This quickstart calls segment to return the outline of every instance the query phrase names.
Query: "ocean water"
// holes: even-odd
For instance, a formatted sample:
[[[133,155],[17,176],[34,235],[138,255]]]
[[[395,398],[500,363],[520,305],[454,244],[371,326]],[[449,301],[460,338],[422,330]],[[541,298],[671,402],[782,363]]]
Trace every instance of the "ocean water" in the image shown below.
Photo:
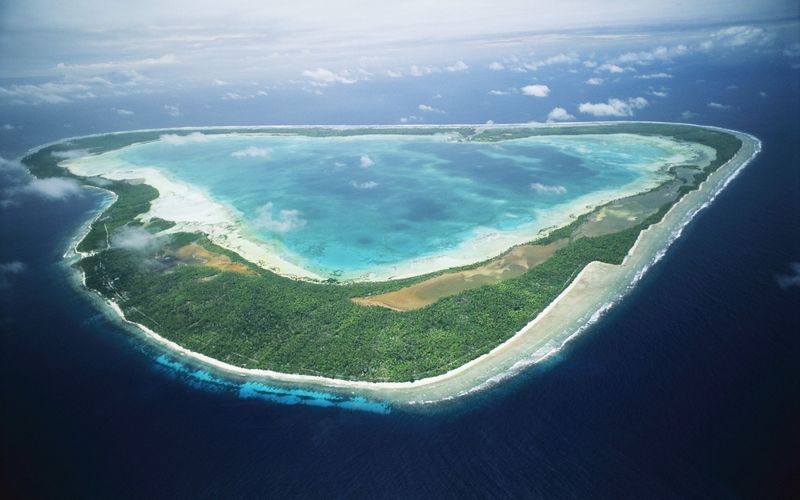
[[[688,228],[628,297],[558,355],[495,388],[449,404],[414,412],[391,409],[388,414],[331,406],[292,404],[251,396],[244,383],[232,389],[209,383],[159,362],[160,355],[103,315],[93,302],[73,287],[61,259],[69,239],[102,200],[92,191],[70,201],[45,203],[29,198],[0,210],[0,262],[24,261],[26,271],[8,276],[0,291],[0,481],[7,498],[608,498],[758,498],[797,497],[800,438],[800,340],[798,322],[799,288],[782,288],[777,277],[791,273],[791,263],[800,261],[800,173],[797,73],[764,66],[714,68],[715,74],[704,74],[704,86],[738,81],[744,93],[764,89],[771,99],[738,101],[743,108],[701,121],[753,133],[763,141],[763,152]],[[647,118],[671,120],[676,110],[705,106],[706,95],[673,91],[672,109],[652,107]],[[29,127],[26,148],[63,135],[63,130],[43,130],[36,136]],[[675,81],[686,71],[693,82],[702,68],[676,68]]]
[[[199,188],[239,213],[250,235],[277,244],[284,258],[323,275],[353,276],[371,272],[385,273],[384,269],[430,256],[461,252],[477,237],[504,232],[518,232],[522,242],[575,209],[576,200],[590,201],[592,193],[612,191],[663,177],[657,173],[665,160],[676,154],[675,142],[640,137],[637,141],[626,135],[531,138],[490,143],[467,143],[448,140],[447,136],[401,136],[330,138],[291,136],[252,136],[232,135],[179,142],[163,140],[126,147],[112,155],[132,168],[156,166],[171,178]],[[475,261],[493,256],[477,254]]]

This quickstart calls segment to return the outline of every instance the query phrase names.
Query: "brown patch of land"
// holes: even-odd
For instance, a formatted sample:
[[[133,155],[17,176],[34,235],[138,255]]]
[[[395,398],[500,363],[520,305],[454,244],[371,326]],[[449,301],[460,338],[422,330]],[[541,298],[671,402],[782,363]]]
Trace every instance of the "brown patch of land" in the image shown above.
[[[175,252],[176,257],[183,261],[188,261],[194,264],[213,268],[221,271],[249,275],[255,274],[252,270],[243,264],[237,262],[233,262],[228,256],[210,251],[196,243],[191,243],[177,249]]]
[[[557,250],[567,245],[569,239],[563,238],[546,245],[538,245],[528,244],[515,247],[505,254],[483,265],[473,269],[443,274],[401,289],[379,295],[353,298],[352,300],[361,305],[385,307],[397,311],[409,311],[430,305],[442,298],[454,295],[470,289],[501,282],[521,275],[531,268],[544,262]]]
[[[414,310],[430,305],[443,298],[455,295],[464,291],[486,285],[495,284],[519,276],[550,258],[555,251],[566,246],[569,242],[584,237],[596,237],[618,232],[640,224],[663,205],[672,201],[678,197],[680,186],[687,184],[685,179],[675,179],[652,191],[616,200],[594,210],[569,236],[547,244],[525,244],[514,247],[506,253],[474,269],[445,273],[398,290],[378,295],[352,298],[353,302],[366,306],[378,306],[401,312]],[[697,170],[689,169],[690,173]]]

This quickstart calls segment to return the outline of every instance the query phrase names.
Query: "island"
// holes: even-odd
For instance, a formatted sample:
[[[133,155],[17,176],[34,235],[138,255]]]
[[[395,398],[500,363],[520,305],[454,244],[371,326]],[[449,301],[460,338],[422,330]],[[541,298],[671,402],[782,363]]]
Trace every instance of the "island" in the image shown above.
[[[442,401],[485,388],[553,354],[625,295],[690,222],[760,150],[760,142],[749,134],[711,127],[654,122],[605,122],[546,125],[243,127],[147,130],[66,139],[31,150],[22,161],[35,177],[66,177],[106,194],[104,203],[72,243],[67,256],[85,288],[97,294],[120,318],[180,361],[241,382],[258,381],[278,386],[360,396],[400,404]]]

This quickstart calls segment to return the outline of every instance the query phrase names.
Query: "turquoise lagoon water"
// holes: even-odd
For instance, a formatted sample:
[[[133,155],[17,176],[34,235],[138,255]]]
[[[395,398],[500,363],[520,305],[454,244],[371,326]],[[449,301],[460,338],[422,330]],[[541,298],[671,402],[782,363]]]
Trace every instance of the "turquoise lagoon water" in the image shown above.
[[[292,260],[323,275],[347,276],[450,251],[481,232],[506,232],[534,226],[541,215],[596,191],[616,189],[652,176],[675,151],[668,141],[626,136],[581,136],[535,137],[491,143],[461,142],[434,136],[369,136],[317,138],[297,136],[229,135],[194,141],[159,141],[135,145],[119,150],[117,157],[135,166],[156,166],[174,179],[198,187],[240,213],[249,234],[276,244]]]

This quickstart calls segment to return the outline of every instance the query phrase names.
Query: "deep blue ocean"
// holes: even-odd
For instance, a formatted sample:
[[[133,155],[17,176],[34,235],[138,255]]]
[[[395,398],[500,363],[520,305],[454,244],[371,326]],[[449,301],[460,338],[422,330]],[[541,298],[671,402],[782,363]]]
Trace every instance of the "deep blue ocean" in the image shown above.
[[[414,412],[393,409],[389,414],[302,405],[278,404],[194,381],[158,363],[156,354],[103,315],[88,298],[71,285],[61,257],[68,241],[101,200],[91,193],[67,202],[41,203],[31,199],[0,210],[0,262],[25,261],[26,271],[9,276],[0,291],[0,478],[9,498],[538,498],[770,498],[800,492],[800,287],[780,288],[778,276],[791,274],[791,263],[800,261],[800,147],[798,72],[765,63],[761,66],[713,68],[719,83],[734,80],[751,95],[763,89],[770,99],[739,101],[738,111],[697,118],[701,122],[750,132],[763,140],[763,151],[691,225],[627,298],[555,357],[490,390],[445,405]],[[701,92],[686,92],[669,111],[653,106],[642,119],[676,120],[675,110],[708,100]],[[30,127],[15,153],[64,134],[64,130]],[[507,121],[520,121],[511,110]]]

